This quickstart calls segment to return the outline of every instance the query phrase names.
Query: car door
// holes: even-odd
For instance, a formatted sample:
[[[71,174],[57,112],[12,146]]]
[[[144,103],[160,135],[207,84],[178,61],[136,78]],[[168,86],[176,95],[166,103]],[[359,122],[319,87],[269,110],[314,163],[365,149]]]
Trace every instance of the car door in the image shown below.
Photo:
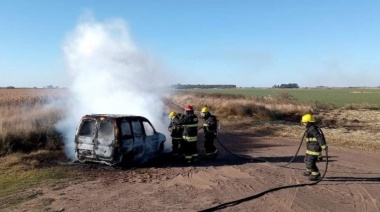
[[[156,154],[159,148],[159,140],[157,135],[153,127],[149,121],[145,119],[142,119],[142,125],[144,129],[145,146],[145,150],[146,154],[152,155]]]
[[[94,151],[97,157],[103,160],[109,161],[113,161],[114,147],[114,142],[116,142],[115,135],[115,126],[114,119],[100,119],[98,123],[98,131],[94,144]]]
[[[144,155],[144,139],[142,126],[140,120],[137,118],[133,118],[131,122],[132,129],[134,140],[134,147],[135,159],[138,160],[142,159]]]
[[[134,141],[132,132],[131,123],[125,118],[124,117],[121,121],[120,126],[120,131],[121,149],[121,154],[124,155],[125,155],[132,152],[133,148],[133,143],[134,145],[133,139]]]
[[[97,125],[96,119],[90,118],[83,118],[77,130],[75,139],[76,147],[76,156],[78,160],[83,161],[81,160],[91,159],[95,158],[94,147],[94,142],[96,135],[96,123]]]

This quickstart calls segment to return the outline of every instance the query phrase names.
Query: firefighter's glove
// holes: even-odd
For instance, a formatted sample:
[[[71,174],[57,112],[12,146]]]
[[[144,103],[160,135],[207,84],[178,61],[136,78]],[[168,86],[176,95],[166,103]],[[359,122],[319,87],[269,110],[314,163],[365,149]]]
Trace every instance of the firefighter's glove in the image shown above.
[[[323,150],[327,151],[328,149],[327,145],[323,145],[322,147],[321,145],[322,150]]]

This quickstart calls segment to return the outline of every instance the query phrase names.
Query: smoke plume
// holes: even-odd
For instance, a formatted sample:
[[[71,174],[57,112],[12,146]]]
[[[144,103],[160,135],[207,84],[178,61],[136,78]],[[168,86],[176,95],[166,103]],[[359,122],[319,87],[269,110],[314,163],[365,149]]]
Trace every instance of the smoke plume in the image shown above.
[[[70,87],[71,95],[69,110],[67,115],[59,127],[66,134],[66,152],[68,157],[73,159],[74,155],[74,134],[81,117],[87,114],[97,113],[114,114],[140,115],[149,119],[158,131],[162,132],[166,132],[167,120],[163,118],[162,109],[164,105],[158,88],[162,87],[166,83],[161,79],[165,79],[164,74],[158,67],[157,63],[144,52],[138,48],[131,38],[127,25],[123,20],[117,19],[110,20],[100,23],[91,18],[87,18],[79,23],[73,31],[68,34],[64,43],[63,47],[65,59],[67,63],[67,69],[72,83]]]

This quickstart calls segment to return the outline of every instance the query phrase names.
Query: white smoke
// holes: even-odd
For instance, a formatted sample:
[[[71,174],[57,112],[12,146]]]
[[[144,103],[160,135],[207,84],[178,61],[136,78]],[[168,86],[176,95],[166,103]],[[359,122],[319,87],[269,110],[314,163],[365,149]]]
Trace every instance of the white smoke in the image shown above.
[[[165,79],[164,74],[150,57],[136,46],[132,40],[126,24],[123,20],[117,19],[109,20],[102,23],[97,22],[92,18],[87,18],[86,20],[82,20],[73,31],[68,34],[63,47],[65,58],[68,66],[68,70],[72,83],[70,89],[71,93],[70,106],[67,116],[63,122],[59,124],[59,128],[65,132],[66,136],[66,153],[69,158],[73,159],[74,155],[74,134],[81,117],[87,114],[96,113],[141,115],[149,119],[158,131],[165,133],[167,130],[166,116],[163,120],[163,107],[162,96],[159,92],[158,88],[163,87],[166,83],[162,80]]]

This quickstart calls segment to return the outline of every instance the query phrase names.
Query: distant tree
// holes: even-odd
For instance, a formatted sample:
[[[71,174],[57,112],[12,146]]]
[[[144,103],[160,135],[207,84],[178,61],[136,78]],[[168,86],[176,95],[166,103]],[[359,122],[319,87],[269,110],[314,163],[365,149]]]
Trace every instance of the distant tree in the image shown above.
[[[15,89],[15,87],[13,86],[7,86],[6,89]]]
[[[288,84],[275,85],[271,87],[273,88],[299,88],[299,87],[297,83],[290,83]]]

